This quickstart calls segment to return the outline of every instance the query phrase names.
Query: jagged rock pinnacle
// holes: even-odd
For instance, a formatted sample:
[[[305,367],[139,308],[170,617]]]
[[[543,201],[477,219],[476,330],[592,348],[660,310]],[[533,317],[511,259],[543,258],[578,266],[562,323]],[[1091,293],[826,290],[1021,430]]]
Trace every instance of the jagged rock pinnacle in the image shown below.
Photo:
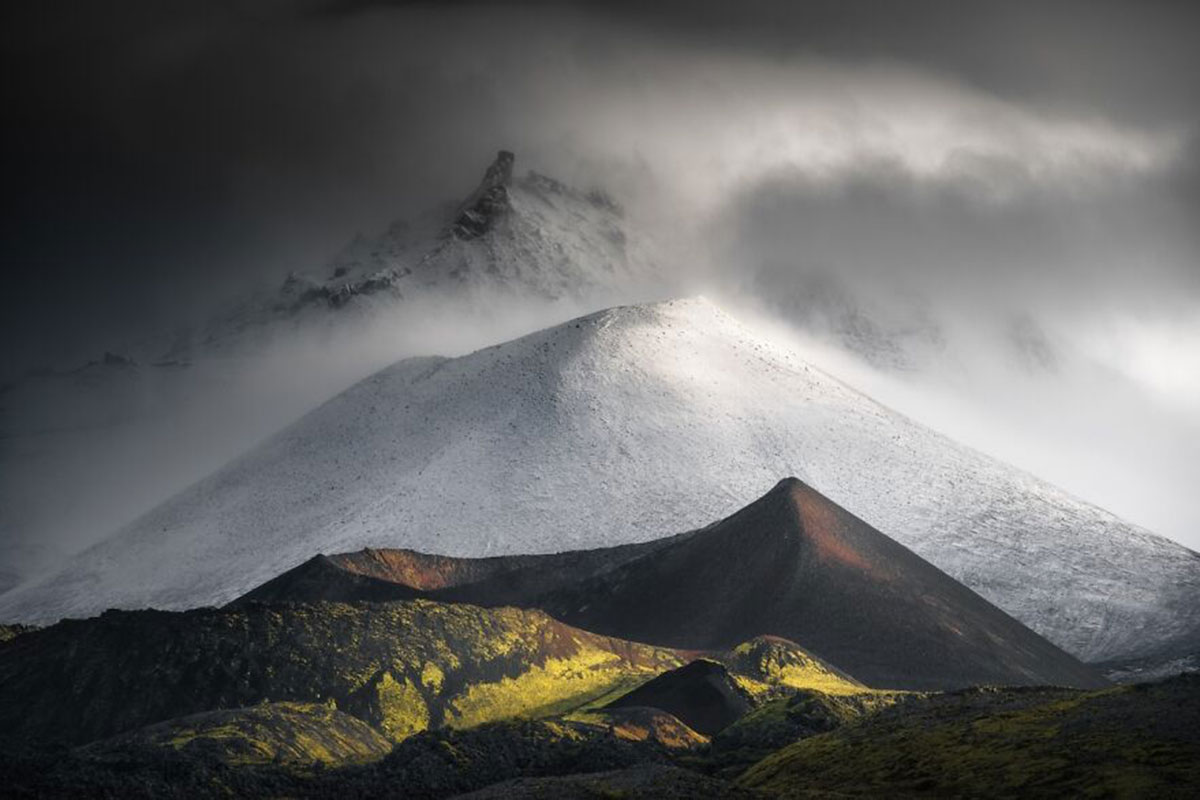
[[[500,149],[494,162],[490,165],[485,174],[481,187],[507,186],[511,182],[513,166],[515,161],[515,155],[510,151]]]
[[[481,183],[462,205],[451,228],[451,232],[460,239],[471,239],[482,235],[492,228],[495,222],[509,210],[507,187],[511,182],[515,156],[511,151],[501,150],[486,171]]]

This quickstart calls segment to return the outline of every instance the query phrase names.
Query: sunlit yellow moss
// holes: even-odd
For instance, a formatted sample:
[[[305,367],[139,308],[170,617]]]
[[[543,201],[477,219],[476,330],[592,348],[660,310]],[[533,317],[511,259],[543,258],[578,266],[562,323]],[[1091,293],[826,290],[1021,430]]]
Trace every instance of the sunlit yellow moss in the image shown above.
[[[421,671],[420,682],[432,694],[439,694],[442,690],[444,683],[445,675],[441,668],[435,663],[431,661],[425,663]]]
[[[218,752],[226,763],[241,765],[277,762],[307,764],[318,762],[331,765],[361,762],[381,757],[391,749],[389,743],[370,727],[326,704],[280,702],[264,704],[250,708],[211,712],[168,722],[131,734],[131,738],[147,744],[159,744],[181,751],[204,742],[207,752]]]
[[[419,690],[407,678],[397,681],[390,672],[384,672],[374,688],[381,716],[379,727],[388,738],[397,742],[413,734],[428,729],[430,720],[429,709]]]
[[[873,691],[864,685],[833,670],[795,645],[784,640],[761,637],[738,645],[729,655],[727,664],[739,686],[755,697],[767,695],[776,687],[816,690],[835,695],[856,694]]]
[[[632,691],[667,669],[682,665],[675,664],[660,670],[638,670],[627,673],[616,680],[603,692],[592,697],[567,714],[568,719],[578,714],[585,715],[593,711],[602,709],[610,703]]]
[[[534,718],[561,714],[585,705],[603,695],[608,695],[615,686],[629,684],[631,678],[649,679],[655,671],[632,667],[613,653],[584,646],[569,658],[552,658],[514,677],[506,677],[494,682],[471,685],[451,700],[447,709],[446,723],[454,727],[467,727],[489,721],[515,717]]]

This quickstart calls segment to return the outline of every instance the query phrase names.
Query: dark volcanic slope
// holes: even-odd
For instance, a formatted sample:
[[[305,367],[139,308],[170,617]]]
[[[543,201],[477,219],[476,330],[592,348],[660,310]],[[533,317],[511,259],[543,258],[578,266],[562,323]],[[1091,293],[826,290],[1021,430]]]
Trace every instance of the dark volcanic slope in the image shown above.
[[[868,684],[883,688],[944,689],[976,684],[1055,684],[1085,687],[1105,685],[1102,677],[930,564],[794,478],[781,481],[772,491],[736,514],[702,530],[645,545],[530,558],[488,559],[489,566],[473,574],[470,559],[450,569],[445,559],[406,552],[394,559],[421,574],[455,575],[463,580],[411,584],[402,570],[369,570],[372,579],[393,582],[400,598],[415,590],[435,599],[488,606],[513,605],[538,608],[571,625],[620,638],[690,649],[723,649],[765,633],[790,639]],[[262,600],[307,600],[312,592],[294,571],[250,594]],[[386,563],[388,558],[367,553],[331,558],[331,564],[362,577],[362,563]],[[362,588],[342,580],[339,600],[357,599]]]
[[[466,593],[479,596],[481,606],[520,605],[524,599],[573,581],[596,575],[667,546],[690,533],[645,543],[553,554],[509,556],[470,559],[427,554],[405,549],[370,549],[327,556],[321,554],[258,587],[229,604],[232,608],[249,602],[384,601],[440,596],[452,601]]]
[[[394,742],[431,727],[464,727],[521,714],[536,716],[564,712],[595,698],[631,688],[667,669],[679,666],[690,656],[576,630],[537,611],[444,604],[419,600],[398,603],[349,605],[330,603],[278,606],[255,604],[224,610],[109,612],[90,620],[68,620],[0,645],[0,733],[9,737],[80,744],[167,720],[208,711],[254,707],[264,702],[335,703],[337,708],[371,725]]]
[[[537,606],[573,625],[641,641],[696,647],[725,647],[759,634],[773,634],[793,640],[869,685],[889,688],[942,689],[975,684],[1059,684],[1086,687],[1103,685],[1102,677],[924,560],[795,479],[787,479],[747,508],[675,545],[537,599]]]
[[[741,690],[724,665],[705,659],[699,659],[679,668],[665,672],[609,704],[607,708],[642,707],[656,708],[668,712],[699,733],[712,736],[746,714],[752,707],[751,699]]]

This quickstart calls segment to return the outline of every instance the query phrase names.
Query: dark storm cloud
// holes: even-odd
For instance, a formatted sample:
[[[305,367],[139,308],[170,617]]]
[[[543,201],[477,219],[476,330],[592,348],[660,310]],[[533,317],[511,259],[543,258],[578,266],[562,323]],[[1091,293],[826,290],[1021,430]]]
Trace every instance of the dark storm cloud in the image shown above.
[[[469,123],[430,92],[420,75],[438,66],[428,46],[404,55],[421,30],[402,25],[394,53],[357,20],[318,23],[306,13],[318,4],[111,3],[53,2],[28,6],[4,36],[6,74],[14,76],[5,106],[12,143],[5,153],[6,186],[12,212],[5,217],[5,339],[24,341],[16,360],[42,348],[50,358],[77,341],[81,332],[128,335],[171,322],[246,288],[248,278],[321,262],[360,222],[368,227],[407,210],[404,203],[442,197],[447,183],[479,168],[454,169],[472,153],[453,152],[441,134]],[[469,85],[460,97],[465,109],[472,101]],[[360,41],[368,57],[355,54]]]
[[[876,0],[807,0],[803,2],[753,0],[731,3],[718,0],[599,0],[572,4],[600,19],[616,20],[665,40],[692,44],[699,49],[732,48],[749,50],[766,59],[805,54],[857,60],[893,61],[956,74],[984,90],[1005,96],[1094,111],[1098,108],[1133,121],[1173,120],[1187,98],[1198,61],[1193,35],[1199,14],[1193,4],[1168,0],[1141,2],[1114,0],[1051,0],[1023,5],[1001,0],[909,0],[899,3]],[[310,13],[349,15],[382,8],[402,8],[420,4],[382,0],[345,0],[311,7]],[[523,11],[550,11],[568,4],[547,1],[508,4]]]
[[[1191,4],[1166,2],[1137,3],[1108,0],[1054,0],[1033,4],[932,0],[898,3],[847,0],[795,3],[752,1],[738,4],[673,2],[641,5],[661,31],[675,31],[711,43],[726,41],[758,49],[766,55],[805,52],[858,60],[890,60],[954,74],[986,91],[1010,98],[1032,99],[1056,108],[1099,109],[1139,122],[1173,119],[1185,99],[1197,61],[1192,34],[1197,15]]]
[[[777,68],[768,79],[785,86],[789,61],[804,58],[927,71],[988,95],[1052,112],[1155,131],[1195,124],[1193,15],[1184,4],[1065,2],[1035,4],[926,2],[476,4],[288,1],[252,3],[51,0],[10,10],[3,34],[9,144],[4,154],[10,212],[4,222],[6,291],[3,338],[22,345],[4,359],[6,369],[103,333],[129,333],[184,317],[244,288],[247,279],[319,262],[358,227],[370,229],[471,182],[489,153],[501,144],[549,161],[590,147],[599,130],[637,127],[638,97],[672,99],[671,76],[723,62],[735,80],[741,70],[752,100],[757,76],[747,63]],[[640,163],[631,158],[628,173],[703,170],[705,165]],[[639,131],[626,149],[654,159],[653,132]],[[704,103],[703,86],[686,86],[694,106]],[[1195,178],[1177,188],[1195,203]],[[682,126],[658,132],[661,138],[688,136]],[[588,116],[593,98],[609,119]]]
[[[1163,286],[1181,291],[1186,299],[1200,298],[1200,274],[1194,258],[1200,249],[1184,186],[1178,194],[1167,189],[1170,176],[1161,183],[1117,180],[1099,189],[1074,190],[1057,182],[1011,182],[1020,171],[1005,164],[995,182],[991,164],[928,182],[889,162],[865,161],[832,182],[802,174],[775,173],[743,188],[727,208],[732,247],[723,257],[746,268],[762,264],[764,280],[779,291],[796,275],[829,274],[860,292],[886,297],[904,291],[940,299],[944,305],[974,313],[984,307],[1074,319],[1103,307],[1159,311],[1178,297],[1163,296]],[[997,182],[1005,194],[996,197]]]

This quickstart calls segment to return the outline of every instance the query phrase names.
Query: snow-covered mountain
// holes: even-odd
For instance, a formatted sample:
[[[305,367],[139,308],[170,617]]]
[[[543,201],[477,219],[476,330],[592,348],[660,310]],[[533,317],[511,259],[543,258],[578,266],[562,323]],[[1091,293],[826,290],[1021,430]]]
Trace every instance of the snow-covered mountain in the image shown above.
[[[1064,648],[1086,660],[1118,659],[1195,646],[1200,628],[1200,556],[923,427],[875,402],[808,364],[795,353],[764,340],[702,299],[611,309],[462,357],[408,359],[375,374],[73,560],[64,571],[0,597],[0,619],[39,621],[96,612],[109,606],[178,608],[226,601],[316,554],[386,546],[460,555],[541,552],[645,540],[711,523],[761,494],[782,476],[794,475],[913,550]]]
[[[628,230],[622,207],[601,189],[576,189],[536,171],[514,176],[515,154],[501,150],[477,188],[460,203],[435,206],[415,220],[398,220],[377,237],[358,236],[320,270],[294,272],[275,290],[252,298],[198,330],[179,331],[167,354],[171,359],[241,347],[299,327],[336,326],[404,308],[404,301],[449,301],[466,311],[514,298],[579,303],[596,309],[640,294],[661,295],[666,284],[648,240]]]
[[[362,377],[401,357],[426,351],[430,337],[451,343],[462,352],[606,306],[669,295],[648,239],[626,220],[622,208],[599,189],[577,189],[535,172],[514,176],[514,154],[501,151],[477,188],[461,201],[437,205],[413,221],[397,221],[377,237],[358,237],[325,265],[300,271],[198,326],[149,335],[137,342],[99,342],[93,363],[48,370],[0,389],[0,592],[63,560],[61,554],[91,544]]]

